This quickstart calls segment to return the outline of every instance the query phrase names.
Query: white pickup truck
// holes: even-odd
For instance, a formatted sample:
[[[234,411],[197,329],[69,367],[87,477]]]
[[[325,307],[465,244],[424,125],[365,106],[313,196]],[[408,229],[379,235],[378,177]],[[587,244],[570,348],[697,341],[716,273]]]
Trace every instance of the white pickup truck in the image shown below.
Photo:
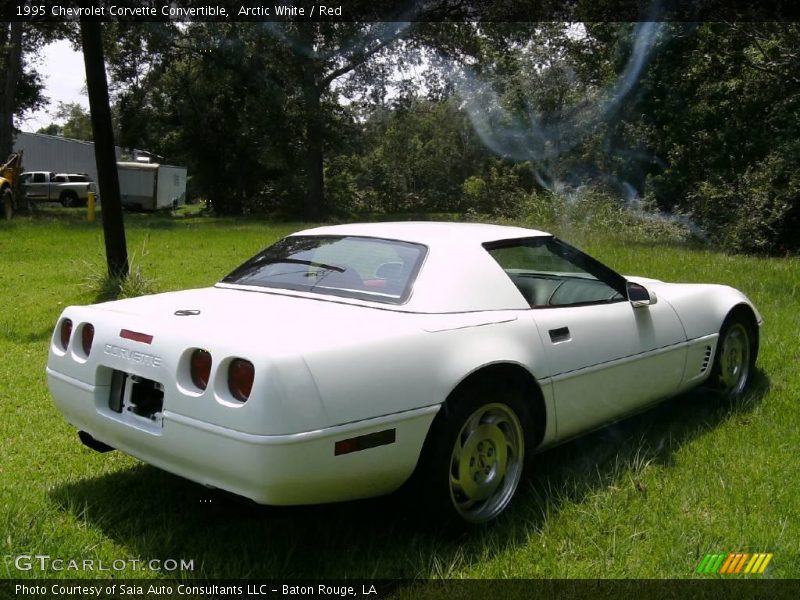
[[[29,201],[46,202],[60,202],[64,207],[85,205],[88,199],[88,193],[97,191],[95,183],[85,174],[76,174],[56,173],[45,171],[23,172],[20,177],[23,193]]]

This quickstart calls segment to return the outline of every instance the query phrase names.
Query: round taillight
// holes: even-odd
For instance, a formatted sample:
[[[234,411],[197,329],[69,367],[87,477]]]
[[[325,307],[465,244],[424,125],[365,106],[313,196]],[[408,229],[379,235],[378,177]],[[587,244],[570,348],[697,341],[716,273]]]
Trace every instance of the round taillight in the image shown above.
[[[64,319],[61,324],[60,333],[60,342],[63,350],[66,350],[68,346],[71,337],[73,324],[70,319]]]
[[[236,358],[230,364],[228,371],[228,384],[230,392],[236,400],[243,402],[247,401],[252,390],[254,378],[254,367],[251,362],[240,358]]]
[[[191,354],[190,369],[191,379],[195,386],[202,390],[206,390],[210,377],[212,362],[212,356],[205,350],[197,349]]]
[[[94,335],[94,329],[93,325],[87,323],[83,326],[82,330],[81,339],[83,352],[88,356],[91,351]]]

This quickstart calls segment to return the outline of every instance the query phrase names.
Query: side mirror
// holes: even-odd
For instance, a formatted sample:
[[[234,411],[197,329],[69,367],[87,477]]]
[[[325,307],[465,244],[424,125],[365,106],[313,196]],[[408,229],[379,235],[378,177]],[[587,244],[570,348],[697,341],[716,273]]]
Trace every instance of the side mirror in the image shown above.
[[[635,308],[657,304],[657,297],[655,292],[640,284],[628,281],[626,284],[628,299],[634,308]]]

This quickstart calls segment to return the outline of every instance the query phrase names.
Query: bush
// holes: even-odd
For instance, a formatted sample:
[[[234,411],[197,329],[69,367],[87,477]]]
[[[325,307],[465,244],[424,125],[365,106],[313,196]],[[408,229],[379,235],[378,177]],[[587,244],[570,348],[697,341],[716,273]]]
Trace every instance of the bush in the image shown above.
[[[331,209],[331,213],[344,213],[361,211],[365,208],[359,201],[359,192],[356,177],[347,169],[346,165],[331,165],[326,168],[325,179],[325,189],[326,203]]]
[[[527,182],[523,181],[525,169],[518,169],[499,160],[493,160],[488,163],[482,176],[470,176],[463,182],[461,187],[462,197],[460,210],[490,215],[503,218],[516,218],[529,199],[530,194],[525,187]]]
[[[482,178],[475,176],[471,176],[464,181],[462,185],[462,191],[464,206],[465,210],[479,210],[486,202],[488,194],[488,186]]]
[[[148,241],[148,236],[143,240],[141,252],[138,257],[135,252],[129,257],[129,273],[127,277],[111,276],[105,268],[105,265],[98,262],[84,262],[80,269],[84,272],[83,281],[83,287],[94,296],[95,302],[101,302],[134,297],[156,293],[156,280],[145,276],[141,268],[140,260],[147,256],[146,246]]]
[[[670,215],[666,215],[648,207],[630,208],[622,198],[610,191],[598,186],[583,186],[575,190],[559,193],[529,194],[520,205],[516,220],[529,227],[553,231],[558,234],[574,236],[576,232],[599,233],[637,241],[656,242],[685,242],[692,236],[690,229],[680,218]]]
[[[707,232],[712,241],[728,252],[767,254],[784,254],[797,252],[800,248],[800,237],[797,232],[800,221],[800,175],[782,152],[775,152],[749,168],[732,182],[718,181],[701,183],[691,197],[696,209],[696,217]]]

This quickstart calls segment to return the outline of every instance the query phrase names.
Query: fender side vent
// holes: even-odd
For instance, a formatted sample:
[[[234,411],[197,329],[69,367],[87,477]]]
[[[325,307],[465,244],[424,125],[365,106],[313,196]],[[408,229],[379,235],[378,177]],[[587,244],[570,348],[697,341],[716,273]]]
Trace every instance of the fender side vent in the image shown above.
[[[705,351],[700,370],[700,374],[704,374],[707,370],[710,364],[711,357],[712,353],[712,348],[709,346],[707,346]]]

